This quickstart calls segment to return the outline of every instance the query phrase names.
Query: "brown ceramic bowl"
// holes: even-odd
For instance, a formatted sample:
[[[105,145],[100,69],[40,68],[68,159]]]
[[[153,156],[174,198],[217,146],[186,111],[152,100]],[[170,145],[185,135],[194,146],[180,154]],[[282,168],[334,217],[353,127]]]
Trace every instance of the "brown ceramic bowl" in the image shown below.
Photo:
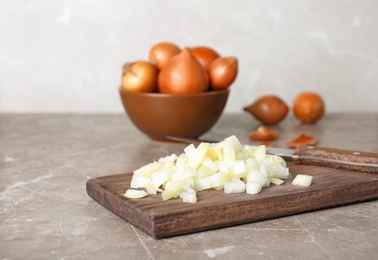
[[[193,138],[197,138],[212,128],[221,115],[226,104],[229,93],[229,90],[221,91],[212,91],[195,94],[172,94],[150,93],[145,93],[125,91],[121,87],[120,92],[123,105],[129,117],[138,129],[154,140],[163,141],[168,141],[167,136],[172,136]]]

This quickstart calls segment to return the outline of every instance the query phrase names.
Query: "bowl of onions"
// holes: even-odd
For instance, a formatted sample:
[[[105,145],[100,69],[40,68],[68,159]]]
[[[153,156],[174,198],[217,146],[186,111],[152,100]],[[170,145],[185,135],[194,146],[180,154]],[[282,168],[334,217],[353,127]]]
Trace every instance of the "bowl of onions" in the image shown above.
[[[229,94],[229,87],[235,79],[237,74],[237,59],[233,57],[220,57],[218,53],[208,47],[185,48],[181,50],[177,45],[170,43],[158,43],[150,49],[150,61],[137,61],[124,64],[119,93],[125,110],[130,119],[139,130],[154,140],[161,141],[169,141],[169,136],[197,138],[211,129],[219,119],[227,102]]]

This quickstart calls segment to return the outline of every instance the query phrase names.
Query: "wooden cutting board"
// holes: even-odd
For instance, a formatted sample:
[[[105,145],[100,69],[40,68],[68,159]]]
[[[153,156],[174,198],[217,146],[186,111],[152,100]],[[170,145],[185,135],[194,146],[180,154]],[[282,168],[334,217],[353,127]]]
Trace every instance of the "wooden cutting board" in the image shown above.
[[[212,190],[197,192],[198,202],[193,204],[183,203],[181,198],[163,201],[160,194],[146,197],[142,199],[129,199],[123,196],[125,192],[129,187],[132,176],[131,173],[100,177],[88,180],[86,187],[88,195],[104,207],[156,239],[242,224],[327,208],[363,201],[378,199],[378,175],[314,166],[296,165],[289,163],[289,168],[293,178],[298,174],[307,174],[313,176],[313,184],[309,187],[301,187],[292,185],[290,180],[279,186],[272,185],[268,188],[264,188],[260,194],[252,195],[244,193],[238,194],[226,194],[222,191]]]

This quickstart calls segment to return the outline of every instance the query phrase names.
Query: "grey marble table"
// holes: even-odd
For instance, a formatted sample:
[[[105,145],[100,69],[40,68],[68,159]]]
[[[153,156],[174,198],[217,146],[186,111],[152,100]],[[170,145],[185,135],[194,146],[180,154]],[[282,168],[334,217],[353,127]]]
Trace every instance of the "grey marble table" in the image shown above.
[[[143,165],[170,153],[180,153],[186,144],[154,142],[136,129],[124,114],[0,114],[0,259],[214,259],[376,259],[378,252],[378,200],[371,201],[248,224],[159,240],[155,240],[105,209],[90,198],[86,193],[85,185],[88,179],[101,176],[130,172]],[[281,136],[272,144],[284,148],[287,142],[301,133],[317,136],[322,146],[378,152],[378,113],[331,113],[314,125],[302,125],[291,116],[274,128]],[[248,134],[260,124],[249,115],[241,114],[224,114],[218,122],[203,138],[219,140],[234,134],[244,143],[257,144],[248,139]]]

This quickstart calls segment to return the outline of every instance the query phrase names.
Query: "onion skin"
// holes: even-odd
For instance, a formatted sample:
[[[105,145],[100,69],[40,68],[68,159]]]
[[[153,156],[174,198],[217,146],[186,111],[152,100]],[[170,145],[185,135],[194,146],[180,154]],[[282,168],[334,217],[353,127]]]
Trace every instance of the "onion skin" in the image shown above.
[[[155,66],[148,62],[144,61],[137,61],[132,63],[127,63],[123,65],[123,73],[121,81],[121,85],[122,89],[129,91],[144,92],[153,92],[157,85],[158,71]]]
[[[194,57],[198,60],[205,69],[207,71],[209,71],[211,64],[214,60],[220,57],[220,56],[216,51],[209,47],[203,46],[199,46],[191,48],[191,52]]]
[[[169,59],[178,54],[182,51],[181,50],[178,46],[173,43],[167,42],[162,42],[153,46],[150,50],[149,54],[149,58],[150,62],[158,68],[158,70],[161,70],[164,65],[169,61]]]
[[[257,141],[271,141],[277,138],[278,138],[278,133],[275,131],[263,125],[262,125],[258,127],[256,131],[251,132],[249,136],[250,138],[251,139]]]
[[[175,56],[171,58],[168,62],[161,70],[158,76],[158,89],[160,93],[173,94],[183,94],[198,93],[207,91],[209,87],[209,78],[206,71],[198,61],[192,56],[190,51],[188,48],[184,48],[180,54]]]
[[[212,89],[215,90],[224,90],[226,89],[233,83],[237,76],[238,72],[238,62],[237,58],[233,57],[221,57],[213,61],[209,69],[210,83]]]
[[[297,147],[302,145],[311,146],[315,146],[317,143],[317,138],[314,136],[309,136],[303,133],[297,137],[289,142],[288,145],[289,147],[293,148],[297,148]]]

